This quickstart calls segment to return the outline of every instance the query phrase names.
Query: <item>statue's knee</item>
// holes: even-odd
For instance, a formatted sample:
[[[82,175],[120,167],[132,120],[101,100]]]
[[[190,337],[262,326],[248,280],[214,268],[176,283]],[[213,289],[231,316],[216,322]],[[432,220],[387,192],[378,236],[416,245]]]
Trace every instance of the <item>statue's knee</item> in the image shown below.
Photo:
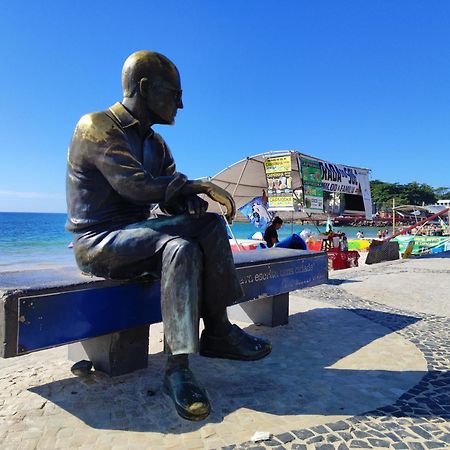
[[[223,217],[215,213],[206,213],[203,217],[205,226],[209,227],[213,227],[226,230],[225,229],[225,223]]]
[[[186,240],[182,247],[183,248],[183,252],[187,254],[189,258],[193,259],[194,260],[200,260],[202,257],[202,252],[198,243],[194,242],[186,242]]]
[[[208,212],[210,213],[206,213],[205,216],[209,221],[217,223],[222,223],[223,220],[219,214],[215,213],[214,213]]]
[[[199,244],[195,242],[189,241],[182,239],[176,239],[170,242],[170,247],[175,250],[178,255],[182,255],[187,257],[187,258],[195,260],[201,258],[202,254]]]

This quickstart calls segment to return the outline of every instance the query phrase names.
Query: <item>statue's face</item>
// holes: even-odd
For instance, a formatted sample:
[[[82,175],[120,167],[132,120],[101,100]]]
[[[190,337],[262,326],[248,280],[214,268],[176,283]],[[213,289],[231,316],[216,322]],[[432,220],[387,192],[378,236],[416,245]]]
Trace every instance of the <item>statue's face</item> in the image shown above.
[[[180,79],[178,73],[175,69],[163,77],[160,77],[149,84],[148,91],[146,96],[147,106],[156,118],[158,123],[163,124],[173,124],[178,110],[183,108],[182,97],[182,93]]]

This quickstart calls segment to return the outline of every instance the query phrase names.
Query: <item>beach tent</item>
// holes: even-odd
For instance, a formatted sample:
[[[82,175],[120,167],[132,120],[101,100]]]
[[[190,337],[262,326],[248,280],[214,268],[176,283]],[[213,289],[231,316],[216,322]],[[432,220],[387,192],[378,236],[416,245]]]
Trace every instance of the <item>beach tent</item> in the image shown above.
[[[243,159],[226,168],[211,178],[211,181],[232,194],[238,209],[246,204],[256,197],[263,195],[263,190],[267,192],[268,186],[264,163],[267,158],[290,155],[291,159],[291,166],[292,188],[295,198],[300,206],[291,212],[280,211],[277,215],[287,219],[306,219],[311,218],[311,214],[304,211],[301,207],[303,200],[303,186],[299,163],[301,156],[316,161],[321,165],[323,191],[328,192],[350,194],[361,197],[364,204],[363,210],[358,214],[365,214],[368,219],[372,219],[372,206],[370,194],[370,186],[368,178],[369,170],[340,164],[331,163],[299,152],[295,150],[280,150],[262,153]],[[209,211],[221,213],[220,205],[206,198],[209,203]],[[325,211],[321,214],[314,212],[313,219],[318,220],[325,220],[331,211]],[[356,187],[351,186],[350,181],[353,180],[357,180]],[[358,212],[352,209],[353,214]]]
[[[290,154],[291,155],[292,175],[292,187],[294,191],[300,189],[301,185],[296,152],[287,150],[288,151],[276,151],[264,153],[248,157],[233,164],[212,177],[211,181],[231,193],[235,201],[237,210],[255,198],[263,195],[263,190],[267,192],[268,185],[264,166],[264,162],[267,157]],[[214,202],[209,201],[210,205],[207,210],[220,213],[220,205]]]

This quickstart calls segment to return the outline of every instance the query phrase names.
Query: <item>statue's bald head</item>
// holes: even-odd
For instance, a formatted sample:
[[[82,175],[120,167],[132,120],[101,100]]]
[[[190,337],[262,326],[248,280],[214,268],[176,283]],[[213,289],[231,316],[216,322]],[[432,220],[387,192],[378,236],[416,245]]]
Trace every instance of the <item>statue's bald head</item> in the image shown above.
[[[178,71],[175,65],[166,57],[160,53],[143,50],[131,54],[126,60],[123,66],[122,73],[122,84],[124,97],[132,97],[138,91],[139,83],[142,78],[147,78],[154,83],[160,80],[166,80],[174,82],[179,79]]]

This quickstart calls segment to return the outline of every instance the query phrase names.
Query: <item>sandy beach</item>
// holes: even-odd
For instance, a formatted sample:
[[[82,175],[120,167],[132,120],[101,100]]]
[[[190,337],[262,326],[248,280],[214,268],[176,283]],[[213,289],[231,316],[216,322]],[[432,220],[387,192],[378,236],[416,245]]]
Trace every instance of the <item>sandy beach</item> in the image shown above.
[[[71,375],[66,346],[0,362],[0,440],[2,448],[59,448],[244,449],[338,450],[364,448],[413,449],[450,448],[450,258],[441,257],[393,261],[367,266],[361,253],[360,267],[331,272],[329,283],[292,293],[289,325],[269,328],[241,323],[252,333],[269,337],[273,343],[273,354],[260,361],[245,363],[192,357],[192,367],[210,393],[213,409],[211,416],[203,422],[191,423],[179,418],[161,389],[161,375],[164,363],[161,325],[151,326],[151,352],[148,369],[112,379],[95,372],[88,378],[77,378]],[[268,441],[251,442],[255,431],[268,431],[271,437]]]

